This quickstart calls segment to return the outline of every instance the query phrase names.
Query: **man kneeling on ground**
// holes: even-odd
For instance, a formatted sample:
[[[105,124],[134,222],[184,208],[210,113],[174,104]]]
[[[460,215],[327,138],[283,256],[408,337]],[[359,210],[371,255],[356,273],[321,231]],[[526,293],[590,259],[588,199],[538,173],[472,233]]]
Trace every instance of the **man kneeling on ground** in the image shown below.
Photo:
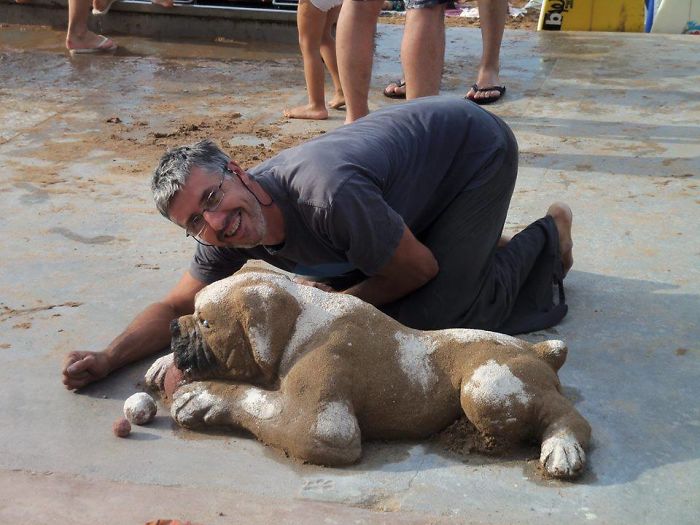
[[[407,326],[419,329],[476,328],[513,334],[538,330],[557,324],[566,314],[562,280],[572,265],[571,211],[566,204],[554,203],[545,215],[508,241],[501,237],[517,174],[519,149],[511,130],[503,121],[468,100],[432,97],[382,109],[360,120],[281,153],[246,172],[210,140],[169,150],[162,158],[151,182],[157,209],[198,242],[189,269],[164,299],[149,306],[102,352],[76,351],[67,355],[62,380],[68,389],[77,389],[133,361],[165,349],[170,341],[169,322],[194,310],[194,295],[205,286],[235,273],[247,260],[258,259],[298,275],[305,284],[360,297]]]

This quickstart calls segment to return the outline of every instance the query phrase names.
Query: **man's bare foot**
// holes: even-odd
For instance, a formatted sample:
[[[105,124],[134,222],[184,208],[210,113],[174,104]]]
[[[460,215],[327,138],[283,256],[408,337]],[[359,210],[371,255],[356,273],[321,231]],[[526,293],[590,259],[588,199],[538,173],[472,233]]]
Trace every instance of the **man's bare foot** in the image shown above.
[[[284,116],[288,118],[300,119],[323,120],[328,119],[328,110],[324,107],[319,108],[311,105],[306,105],[284,110]]]
[[[388,84],[385,88],[383,92],[385,96],[389,98],[400,99],[406,98],[406,85],[405,80],[401,80],[392,82]]]
[[[339,109],[343,108],[346,104],[344,97],[342,94],[336,94],[333,98],[329,103],[329,108],[334,109]]]
[[[559,244],[564,276],[566,276],[573,265],[573,258],[572,251],[573,247],[572,232],[572,227],[573,215],[570,207],[566,204],[562,202],[555,202],[547,209],[547,214],[553,218],[557,227],[559,238]]]
[[[512,236],[504,234],[502,234],[498,241],[497,246],[499,248],[505,247],[510,241],[512,238]]]
[[[169,8],[173,7],[173,0],[151,0],[152,3],[158,5],[162,7]]]

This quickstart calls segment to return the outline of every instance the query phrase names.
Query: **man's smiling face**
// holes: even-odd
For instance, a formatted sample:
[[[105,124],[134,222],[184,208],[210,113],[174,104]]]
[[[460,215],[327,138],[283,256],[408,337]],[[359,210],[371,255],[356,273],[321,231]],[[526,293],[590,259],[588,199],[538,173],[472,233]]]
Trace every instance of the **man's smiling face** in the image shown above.
[[[250,248],[261,245],[266,232],[266,221],[259,203],[255,197],[242,182],[250,183],[250,177],[234,163],[229,162],[229,172],[213,173],[198,167],[193,167],[184,187],[175,194],[168,209],[170,220],[184,228],[201,216],[204,227],[198,237],[203,243],[221,246],[244,248]],[[218,190],[223,192],[223,198],[216,208],[210,211],[205,210],[209,197]]]

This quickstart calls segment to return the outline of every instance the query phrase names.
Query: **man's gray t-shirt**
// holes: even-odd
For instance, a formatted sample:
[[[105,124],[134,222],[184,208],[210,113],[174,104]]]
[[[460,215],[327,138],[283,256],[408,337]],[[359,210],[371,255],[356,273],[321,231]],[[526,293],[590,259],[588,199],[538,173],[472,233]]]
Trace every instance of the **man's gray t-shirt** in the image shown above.
[[[285,242],[280,246],[246,249],[198,246],[189,270],[192,276],[209,284],[236,272],[248,259],[261,259],[290,272],[315,277],[336,277],[358,269],[367,276],[375,275],[390,259],[399,243],[405,224],[418,238],[460,192],[478,187],[490,179],[500,168],[510,143],[508,127],[500,120],[473,103],[461,99],[429,97],[381,109],[355,122],[283,152],[250,170],[250,174],[272,197],[282,212],[285,223]]]

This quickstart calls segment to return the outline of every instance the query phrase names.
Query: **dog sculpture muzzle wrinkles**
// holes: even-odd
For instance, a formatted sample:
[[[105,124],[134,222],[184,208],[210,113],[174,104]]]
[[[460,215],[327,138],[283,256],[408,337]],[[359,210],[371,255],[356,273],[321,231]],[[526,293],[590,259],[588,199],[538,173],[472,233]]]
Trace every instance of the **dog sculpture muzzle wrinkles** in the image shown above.
[[[194,326],[185,334],[181,329],[179,321],[176,319],[170,323],[171,339],[171,351],[173,352],[176,367],[182,371],[187,379],[190,380],[200,377],[210,377],[215,376],[219,366],[218,361]]]

